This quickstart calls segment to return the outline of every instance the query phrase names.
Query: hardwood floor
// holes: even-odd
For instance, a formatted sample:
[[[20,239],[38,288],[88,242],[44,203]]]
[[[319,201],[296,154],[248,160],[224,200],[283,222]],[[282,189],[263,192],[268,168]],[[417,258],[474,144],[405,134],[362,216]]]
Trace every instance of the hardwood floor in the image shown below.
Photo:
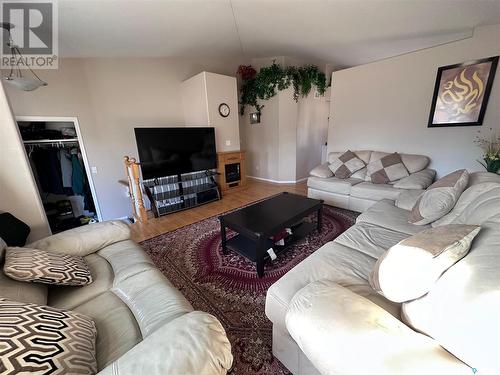
[[[220,201],[209,203],[202,206],[157,218],[149,219],[147,223],[135,223],[131,225],[132,235],[132,239],[139,242],[173,230],[225,212],[248,204],[284,191],[304,195],[306,195],[307,191],[306,181],[295,184],[277,184],[259,181],[254,179],[248,179],[246,187],[240,190],[226,193]]]

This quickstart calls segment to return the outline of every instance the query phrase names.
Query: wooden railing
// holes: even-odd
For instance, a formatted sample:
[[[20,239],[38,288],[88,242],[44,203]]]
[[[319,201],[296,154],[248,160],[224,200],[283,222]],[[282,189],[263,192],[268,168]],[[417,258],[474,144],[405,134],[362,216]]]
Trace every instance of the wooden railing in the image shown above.
[[[133,210],[134,217],[136,220],[144,223],[148,221],[147,212],[144,206],[143,196],[142,191],[140,180],[139,165],[136,159],[124,155],[124,160],[128,183],[131,202]]]

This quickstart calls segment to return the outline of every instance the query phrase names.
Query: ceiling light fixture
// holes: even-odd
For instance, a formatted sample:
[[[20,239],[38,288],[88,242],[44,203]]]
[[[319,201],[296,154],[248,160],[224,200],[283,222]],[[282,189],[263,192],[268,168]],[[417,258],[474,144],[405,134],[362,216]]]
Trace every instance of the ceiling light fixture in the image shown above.
[[[8,40],[7,45],[10,49],[11,58],[15,61],[15,65],[11,65],[10,72],[7,76],[2,77],[4,81],[12,86],[24,91],[32,91],[42,86],[47,86],[48,84],[40,79],[40,78],[27,64],[26,66],[35,78],[26,77],[22,75],[20,65],[24,60],[18,46],[14,45],[10,30],[15,26],[10,23],[0,23],[0,27],[4,29],[8,34]]]

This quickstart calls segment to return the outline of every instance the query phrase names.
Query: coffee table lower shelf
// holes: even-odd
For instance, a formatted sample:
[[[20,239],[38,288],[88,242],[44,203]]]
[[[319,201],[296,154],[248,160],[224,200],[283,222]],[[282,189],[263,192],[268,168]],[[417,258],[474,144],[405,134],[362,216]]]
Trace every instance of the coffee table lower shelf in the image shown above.
[[[276,255],[277,255],[283,251],[289,246],[299,241],[317,229],[317,223],[304,222],[294,228],[292,234],[285,239],[285,245],[275,245],[271,239],[267,239],[264,246],[265,250],[264,261],[268,260],[270,256],[267,252],[267,250],[272,247]],[[257,253],[256,249],[257,243],[253,240],[246,237],[238,233],[237,235],[227,240],[226,244],[227,248],[234,251],[247,258],[253,262],[257,262]]]

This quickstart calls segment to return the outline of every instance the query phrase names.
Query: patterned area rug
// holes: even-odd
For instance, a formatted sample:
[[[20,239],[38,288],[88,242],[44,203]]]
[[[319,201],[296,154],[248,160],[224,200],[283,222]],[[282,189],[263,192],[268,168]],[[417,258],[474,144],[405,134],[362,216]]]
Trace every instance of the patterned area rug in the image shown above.
[[[254,263],[231,251],[226,257],[222,254],[219,222],[217,216],[207,219],[145,241],[141,243],[157,266],[191,303],[195,309],[211,313],[221,321],[231,342],[234,359],[232,374],[240,375],[261,374],[289,374],[285,367],[272,356],[272,325],[265,315],[264,310],[267,289],[284,274],[324,244],[330,241],[354,224],[357,213],[328,206],[325,206],[323,212],[323,233],[314,232],[304,239],[292,245],[275,260],[266,264],[264,278],[258,279]],[[315,220],[315,213],[307,220]],[[228,238],[235,234],[229,231]]]

